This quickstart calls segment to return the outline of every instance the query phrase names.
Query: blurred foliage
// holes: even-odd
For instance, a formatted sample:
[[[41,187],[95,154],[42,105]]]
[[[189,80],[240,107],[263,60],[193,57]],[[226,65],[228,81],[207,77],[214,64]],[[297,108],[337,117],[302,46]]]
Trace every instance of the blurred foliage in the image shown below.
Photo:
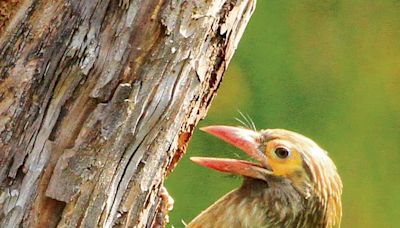
[[[365,0],[293,0],[289,1],[259,0],[254,14],[242,39],[217,96],[206,119],[200,125],[222,124],[239,125],[235,118],[240,117],[238,109],[252,117],[258,128],[284,128],[297,131],[313,139],[329,152],[338,168],[344,183],[344,192],[343,196],[344,212],[342,227],[397,227],[400,222],[400,65],[400,1],[388,0],[381,1]],[[225,175],[199,166],[189,161],[190,156],[236,157],[240,151],[211,136],[196,130],[187,154],[167,180],[167,187],[176,201],[174,210],[171,214],[171,225],[183,228],[182,221],[189,221],[221,196],[240,185],[241,178],[230,178]]]

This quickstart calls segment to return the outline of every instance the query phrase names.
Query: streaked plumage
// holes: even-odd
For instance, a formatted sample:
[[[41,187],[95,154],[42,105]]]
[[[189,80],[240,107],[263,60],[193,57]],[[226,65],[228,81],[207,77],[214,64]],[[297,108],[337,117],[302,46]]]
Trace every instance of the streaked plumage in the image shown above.
[[[222,126],[213,126],[202,129],[240,148],[261,164],[231,159],[201,158],[191,158],[195,162],[207,167],[220,171],[244,176],[244,181],[241,187],[227,194],[204,211],[188,224],[188,228],[207,227],[319,227],[339,227],[342,213],[341,202],[342,184],[334,164],[325,151],[318,146],[315,142],[297,133],[280,129],[270,129],[257,132],[241,128]]]

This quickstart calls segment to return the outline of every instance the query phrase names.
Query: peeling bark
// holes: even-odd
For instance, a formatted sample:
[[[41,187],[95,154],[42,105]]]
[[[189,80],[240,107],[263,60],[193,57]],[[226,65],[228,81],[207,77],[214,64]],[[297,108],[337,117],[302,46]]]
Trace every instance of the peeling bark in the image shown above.
[[[19,1],[1,2],[0,20],[0,227],[148,227],[154,224],[155,215],[161,202],[157,195],[165,177],[184,154],[186,146],[198,121],[204,117],[241,36],[255,6],[255,0],[217,0],[211,1],[155,0],[109,1],[79,0],[61,1],[31,0]]]

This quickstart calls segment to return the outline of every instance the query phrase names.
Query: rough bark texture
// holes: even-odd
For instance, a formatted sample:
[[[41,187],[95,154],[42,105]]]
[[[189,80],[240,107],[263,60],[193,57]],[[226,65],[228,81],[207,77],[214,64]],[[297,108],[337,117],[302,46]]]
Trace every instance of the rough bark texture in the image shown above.
[[[0,227],[143,227],[152,225],[161,199],[157,195],[166,174],[171,170],[182,155],[195,126],[205,115],[240,38],[254,8],[255,0],[185,0],[79,0],[59,1],[37,0],[11,0],[0,2],[0,209]]]

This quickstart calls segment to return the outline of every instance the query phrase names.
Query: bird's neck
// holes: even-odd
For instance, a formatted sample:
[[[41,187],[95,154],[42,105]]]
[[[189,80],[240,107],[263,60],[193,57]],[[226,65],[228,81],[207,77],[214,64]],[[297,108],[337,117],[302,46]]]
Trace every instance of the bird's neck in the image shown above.
[[[311,198],[307,199],[300,193],[287,181],[275,180],[268,182],[252,179],[245,179],[241,187],[232,191],[224,196],[195,218],[188,226],[189,228],[204,227],[292,227],[301,224],[297,227],[326,227],[320,222],[324,216],[319,210],[318,205],[310,202]],[[309,212],[314,210],[312,216]]]
[[[259,193],[255,192],[249,192],[249,189],[244,185],[241,187],[232,191],[221,198],[200,214],[188,224],[187,228],[194,228],[219,227],[223,228],[228,227],[265,227],[266,214],[261,205],[257,202]]]
[[[282,186],[274,186],[278,183],[268,183],[253,179],[245,179],[241,187],[227,194],[195,218],[188,226],[189,228],[204,227],[273,227],[273,224],[277,224],[274,218],[281,218],[285,217],[285,221],[293,221],[295,216],[300,210],[302,206],[300,194],[293,192],[293,186],[285,185],[282,192]],[[286,195],[286,191],[288,186],[290,189],[290,193]]]

